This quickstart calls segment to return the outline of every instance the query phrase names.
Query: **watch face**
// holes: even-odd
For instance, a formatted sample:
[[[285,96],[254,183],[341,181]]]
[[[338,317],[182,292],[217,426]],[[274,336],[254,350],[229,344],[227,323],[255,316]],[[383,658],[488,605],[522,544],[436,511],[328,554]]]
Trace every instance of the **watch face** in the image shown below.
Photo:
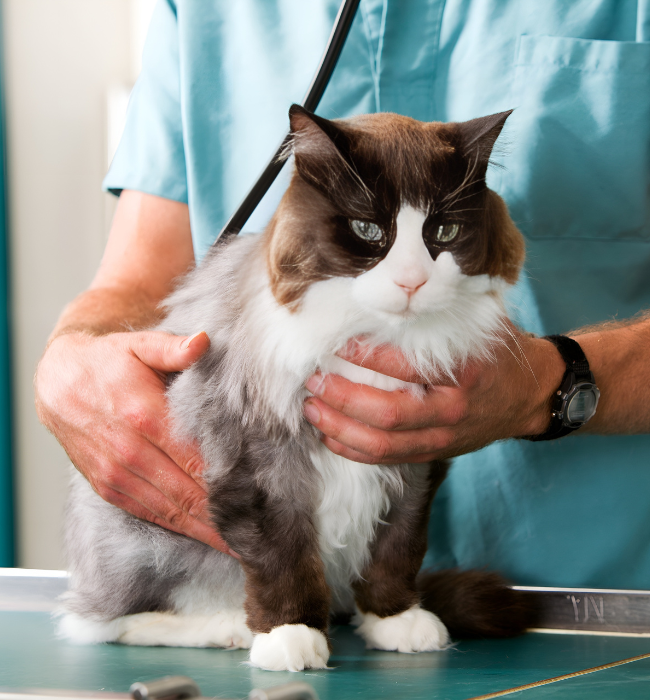
[[[599,391],[595,385],[590,383],[577,384],[573,389],[573,395],[569,397],[567,403],[565,411],[565,423],[582,425],[592,418],[595,413],[600,395]]]

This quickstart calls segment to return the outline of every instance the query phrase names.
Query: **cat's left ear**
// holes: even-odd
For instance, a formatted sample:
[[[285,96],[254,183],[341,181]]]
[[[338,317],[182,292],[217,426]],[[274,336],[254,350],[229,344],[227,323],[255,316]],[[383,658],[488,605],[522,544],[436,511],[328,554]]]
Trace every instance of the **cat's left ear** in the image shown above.
[[[475,163],[480,171],[485,172],[495,143],[502,130],[506,120],[513,110],[503,112],[455,124],[460,134],[463,152],[470,163]]]

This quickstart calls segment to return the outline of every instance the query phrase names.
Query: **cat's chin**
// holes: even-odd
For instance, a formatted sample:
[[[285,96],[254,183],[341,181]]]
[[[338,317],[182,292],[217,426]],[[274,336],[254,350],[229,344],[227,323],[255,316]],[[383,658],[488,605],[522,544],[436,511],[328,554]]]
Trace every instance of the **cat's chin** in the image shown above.
[[[391,330],[398,331],[403,330],[421,324],[426,324],[432,322],[439,321],[449,310],[444,308],[436,309],[428,308],[424,313],[410,306],[401,310],[385,309],[375,307],[367,310],[368,315],[372,315],[379,324],[388,324]]]
[[[355,298],[356,305],[366,317],[388,323],[407,326],[420,320],[423,315],[422,309],[418,309],[418,304],[411,301],[405,301],[397,304],[396,300],[386,300],[383,304],[375,298],[369,304],[368,300]],[[431,313],[432,309],[428,308],[425,313]]]
[[[373,308],[371,313],[381,321],[387,322],[399,326],[403,326],[410,325],[418,321],[419,315],[408,308],[398,311]]]

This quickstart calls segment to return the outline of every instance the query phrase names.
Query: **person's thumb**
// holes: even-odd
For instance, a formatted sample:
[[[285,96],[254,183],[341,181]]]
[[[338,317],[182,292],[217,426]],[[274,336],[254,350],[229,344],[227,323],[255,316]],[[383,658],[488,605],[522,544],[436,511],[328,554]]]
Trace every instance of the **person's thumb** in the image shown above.
[[[210,341],[206,332],[202,331],[191,336],[177,336],[160,332],[150,332],[134,333],[130,339],[131,350],[143,363],[155,370],[166,373],[182,371],[192,365],[209,347]]]

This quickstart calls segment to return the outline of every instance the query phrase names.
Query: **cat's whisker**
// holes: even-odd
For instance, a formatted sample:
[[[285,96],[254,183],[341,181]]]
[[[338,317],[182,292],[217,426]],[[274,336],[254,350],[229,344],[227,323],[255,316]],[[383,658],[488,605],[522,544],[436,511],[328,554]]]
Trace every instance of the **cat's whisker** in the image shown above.
[[[541,388],[539,382],[531,365],[518,339],[505,323],[503,327],[506,332],[511,338],[514,342],[518,349],[523,360],[524,361],[520,360],[520,362],[525,362],[524,368],[529,370],[539,390]],[[514,358],[514,353],[512,353]]]
[[[469,193],[471,194],[464,195],[461,197],[457,197],[452,200],[448,203],[447,209],[464,200],[474,197],[474,193]]]
[[[477,152],[474,160],[468,169],[460,185],[443,199],[443,201],[450,200],[455,200],[456,195],[463,191],[465,189],[481,181],[482,178],[471,179],[475,173],[478,165],[478,152]]]

